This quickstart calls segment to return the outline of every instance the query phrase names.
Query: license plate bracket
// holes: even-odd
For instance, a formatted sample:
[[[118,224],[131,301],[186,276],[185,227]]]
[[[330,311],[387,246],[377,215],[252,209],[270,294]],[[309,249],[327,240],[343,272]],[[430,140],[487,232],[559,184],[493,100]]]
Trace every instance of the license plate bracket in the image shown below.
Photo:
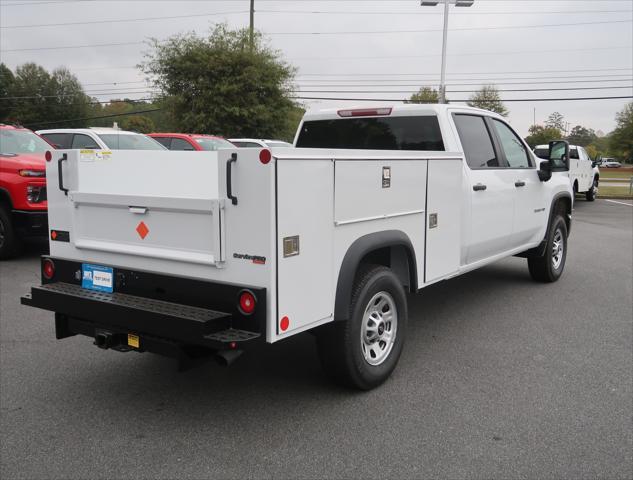
[[[109,293],[113,293],[114,279],[114,272],[112,267],[90,264],[82,264],[82,288],[97,291]]]

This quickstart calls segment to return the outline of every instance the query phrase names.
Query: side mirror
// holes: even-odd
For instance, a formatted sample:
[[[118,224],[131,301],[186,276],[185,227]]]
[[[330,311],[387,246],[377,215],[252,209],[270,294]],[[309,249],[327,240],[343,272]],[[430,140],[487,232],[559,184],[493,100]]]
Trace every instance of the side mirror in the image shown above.
[[[552,166],[551,161],[548,160],[540,162],[539,166],[539,170],[537,171],[538,175],[540,181],[545,182],[551,179],[552,173]]]
[[[599,162],[594,160],[593,162],[592,160],[592,168],[594,168],[598,166],[599,164]]]
[[[561,171],[569,171],[569,142],[562,140],[558,140],[549,142],[549,159],[551,163],[551,169]]]

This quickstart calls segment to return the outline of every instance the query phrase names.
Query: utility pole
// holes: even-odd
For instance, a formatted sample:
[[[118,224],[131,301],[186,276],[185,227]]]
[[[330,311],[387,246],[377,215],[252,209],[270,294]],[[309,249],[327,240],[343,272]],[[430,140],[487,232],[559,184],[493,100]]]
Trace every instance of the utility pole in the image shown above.
[[[250,20],[249,35],[249,39],[251,51],[254,49],[254,12],[255,14],[254,5],[254,1],[256,0],[250,0]]]

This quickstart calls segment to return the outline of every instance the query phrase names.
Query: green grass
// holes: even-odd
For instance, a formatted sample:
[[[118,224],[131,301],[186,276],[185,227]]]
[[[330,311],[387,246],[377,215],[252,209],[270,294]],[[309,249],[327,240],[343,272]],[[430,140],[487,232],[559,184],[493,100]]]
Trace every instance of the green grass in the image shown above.
[[[630,172],[625,172],[617,171],[617,169],[600,169],[600,179],[611,178],[621,180],[626,180],[630,179],[633,174]]]
[[[598,193],[598,197],[607,196],[630,197],[631,195],[628,185],[627,187],[619,187],[605,186],[605,184],[600,184]]]

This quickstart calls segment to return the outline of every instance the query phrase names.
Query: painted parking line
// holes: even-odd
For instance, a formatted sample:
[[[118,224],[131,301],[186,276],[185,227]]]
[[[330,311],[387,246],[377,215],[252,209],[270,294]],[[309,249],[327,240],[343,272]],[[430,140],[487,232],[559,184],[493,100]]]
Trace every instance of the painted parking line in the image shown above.
[[[604,201],[608,202],[623,205],[624,205],[628,206],[633,207],[633,204],[629,203],[621,202],[622,201],[608,200],[608,199]]]

